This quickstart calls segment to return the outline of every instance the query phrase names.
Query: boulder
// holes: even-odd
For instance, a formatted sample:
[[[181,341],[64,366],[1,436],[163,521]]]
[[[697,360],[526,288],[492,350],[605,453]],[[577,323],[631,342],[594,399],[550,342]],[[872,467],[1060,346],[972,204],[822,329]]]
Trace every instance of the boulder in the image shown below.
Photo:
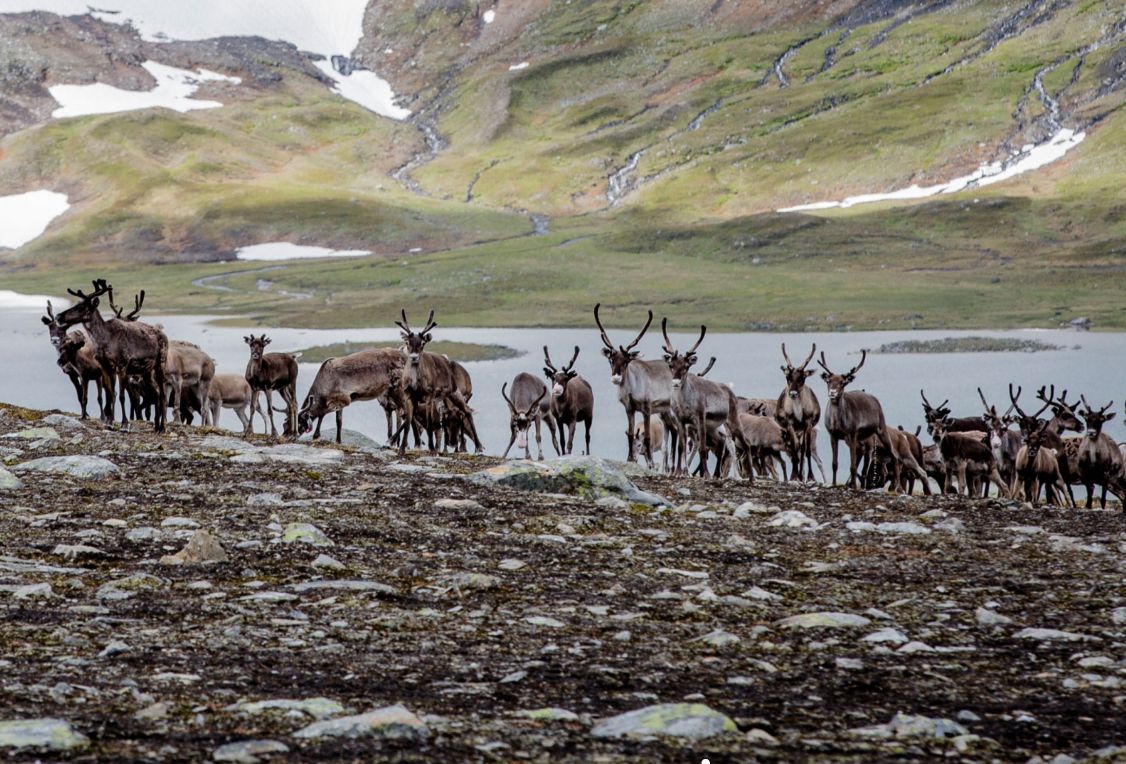
[[[727,716],[699,703],[674,703],[650,706],[602,720],[591,731],[592,736],[605,738],[668,736],[699,740],[737,730],[736,724]]]
[[[471,475],[469,479],[480,484],[504,486],[517,489],[545,493],[560,493],[576,495],[591,499],[598,499],[608,496],[617,496],[631,502],[657,506],[670,504],[664,498],[641,490],[628,478],[623,466],[619,463],[596,457],[571,455],[543,462],[513,461]]]
[[[272,758],[272,754],[288,753],[290,748],[278,740],[264,739],[255,739],[229,743],[219,747],[212,754],[213,760],[217,762],[234,762],[238,764],[255,764],[264,760],[259,757],[264,756]]]
[[[22,720],[0,721],[0,748],[12,748],[19,749],[30,748],[57,751],[66,751],[87,746],[90,739],[73,729],[69,722],[56,718],[36,718]]]
[[[12,471],[17,473],[36,472],[69,477],[86,480],[99,480],[120,475],[120,469],[108,460],[98,456],[69,455],[38,458],[12,466]]]
[[[400,704],[396,704],[362,714],[315,722],[295,732],[293,736],[300,739],[353,738],[370,735],[398,739],[423,739],[429,736],[429,729],[416,715]]]
[[[161,557],[160,564],[167,565],[192,565],[209,564],[228,561],[228,556],[218,540],[205,530],[197,530],[192,536],[187,545],[179,552]]]

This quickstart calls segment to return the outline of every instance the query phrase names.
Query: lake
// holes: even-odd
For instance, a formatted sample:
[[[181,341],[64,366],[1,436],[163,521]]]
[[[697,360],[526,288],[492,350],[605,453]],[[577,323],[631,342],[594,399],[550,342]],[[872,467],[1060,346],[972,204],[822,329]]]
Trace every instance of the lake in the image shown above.
[[[912,430],[923,421],[918,389],[924,388],[933,404],[948,398],[955,415],[976,415],[982,410],[975,387],[980,386],[999,408],[1008,407],[1007,383],[1023,385],[1025,410],[1035,409],[1034,391],[1041,385],[1053,383],[1076,398],[1081,391],[1093,405],[1101,406],[1113,398],[1118,416],[1106,429],[1116,440],[1126,439],[1121,414],[1126,375],[1126,335],[1046,330],[1005,331],[906,331],[790,334],[758,333],[709,333],[699,350],[702,365],[714,354],[719,359],[709,378],[733,384],[738,394],[774,398],[782,389],[780,342],[786,342],[792,360],[801,361],[813,341],[826,352],[833,371],[845,370],[859,362],[859,350],[898,340],[969,336],[1008,337],[1039,340],[1068,348],[1060,351],[935,354],[870,354],[853,387],[875,394],[882,401],[889,423]],[[508,412],[499,388],[522,370],[542,376],[542,346],[547,343],[557,364],[566,363],[575,344],[582,349],[575,368],[593,385],[596,399],[592,449],[596,455],[623,459],[626,453],[624,411],[609,380],[609,369],[593,319],[589,329],[483,329],[438,327],[435,338],[467,342],[505,345],[527,353],[519,358],[465,364],[474,378],[473,405],[480,435],[489,454],[501,454],[509,441]],[[55,364],[55,351],[39,318],[45,312],[32,301],[21,300],[15,305],[0,305],[0,343],[9,361],[0,366],[0,400],[33,408],[78,411],[72,385]],[[196,342],[215,358],[219,371],[243,372],[250,352],[242,339],[250,329],[215,326],[211,316],[147,315],[149,322],[163,324],[168,337]],[[273,350],[284,351],[344,341],[357,342],[397,340],[398,328],[334,330],[284,329],[266,330]],[[345,408],[344,425],[382,441],[386,431],[382,409],[373,401]],[[639,346],[644,358],[660,357],[659,316]],[[300,364],[298,392],[302,400],[317,371],[318,364]],[[631,341],[645,315],[640,315],[636,329],[609,331],[615,344]],[[673,333],[673,341],[681,349],[694,343],[697,333]],[[221,413],[219,425],[236,430],[239,423],[231,410]],[[828,438],[822,425],[818,438],[820,452],[828,467]],[[826,399],[824,383],[816,375],[810,381],[824,408]],[[331,438],[335,429],[329,416],[324,432]]]

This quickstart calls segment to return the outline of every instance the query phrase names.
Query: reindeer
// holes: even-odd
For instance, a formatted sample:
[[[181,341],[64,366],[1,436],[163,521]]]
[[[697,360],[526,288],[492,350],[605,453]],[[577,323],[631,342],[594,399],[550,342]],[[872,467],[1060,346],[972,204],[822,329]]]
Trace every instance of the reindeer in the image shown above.
[[[272,341],[264,334],[259,338],[252,334],[243,338],[250,348],[250,358],[247,365],[245,376],[252,389],[250,412],[250,425],[244,433],[248,435],[252,432],[254,413],[260,413],[265,427],[268,414],[271,436],[278,437],[273,417],[274,409],[272,401],[273,391],[279,391],[285,405],[286,420],[283,432],[287,436],[295,433],[297,428],[296,384],[298,373],[297,359],[292,354],[275,352],[265,353],[265,347]],[[265,392],[267,410],[263,414],[259,406],[259,392]]]
[[[112,397],[112,381],[104,367],[97,360],[94,346],[82,331],[69,332],[59,325],[53,312],[53,305],[47,300],[47,316],[40,318],[48,328],[51,341],[57,352],[57,364],[74,385],[80,406],[82,420],[88,418],[88,403],[89,383],[94,381],[100,416],[104,409],[103,393]]]
[[[1081,395],[1081,400],[1085,410],[1082,414],[1086,427],[1086,436],[1080,446],[1078,457],[1078,469],[1087,492],[1086,509],[1092,509],[1095,484],[1102,487],[1102,508],[1106,510],[1106,503],[1108,487],[1116,487],[1118,477],[1123,471],[1123,457],[1117,443],[1102,431],[1104,424],[1115,417],[1115,412],[1106,413],[1113,405],[1113,401],[1096,411]]]
[[[864,483],[865,487],[875,487],[890,484],[895,490],[913,493],[916,478],[921,480],[924,494],[931,495],[927,472],[921,466],[923,457],[921,444],[917,437],[899,428],[885,427],[888,440],[894,448],[890,452],[883,447],[878,437],[874,434],[864,443],[865,451],[865,467],[860,473],[865,476]]]
[[[1083,439],[1079,437],[1062,437],[1063,431],[1084,432],[1084,424],[1076,412],[1081,401],[1067,402],[1067,389],[1056,398],[1054,384],[1046,393],[1043,385],[1037,393],[1037,399],[1049,404],[1053,414],[1044,435],[1046,447],[1056,450],[1060,473],[1071,505],[1076,506],[1072,486],[1082,483],[1079,465],[1079,451]]]
[[[760,475],[769,475],[772,479],[776,479],[775,461],[781,469],[784,478],[786,474],[786,467],[781,458],[781,453],[787,449],[783,429],[773,417],[743,413],[737,413],[739,433],[733,437],[739,471],[744,477],[752,480],[756,472]]]
[[[467,433],[473,440],[478,454],[484,450],[478,437],[472,413],[458,386],[451,362],[443,355],[424,350],[432,338],[430,331],[438,325],[434,321],[434,310],[430,311],[425,327],[417,332],[411,328],[404,309],[401,309],[401,321],[394,322],[400,327],[404,345],[401,351],[404,355],[406,363],[401,382],[402,398],[404,406],[401,424],[391,440],[396,441],[401,432],[400,450],[404,452],[407,444],[405,428],[413,422],[416,410],[428,412],[439,417],[443,408],[462,417]],[[428,447],[431,453],[436,453],[434,437],[435,427],[427,427]]]
[[[112,423],[114,414],[113,392],[115,383],[119,391],[123,426],[127,426],[129,422],[125,405],[126,379],[130,373],[139,374],[146,389],[159,398],[163,394],[168,351],[168,340],[162,331],[141,321],[103,320],[98,310],[100,296],[109,292],[111,286],[103,279],[93,280],[94,292],[88,295],[79,290],[68,289],[68,293],[78,298],[79,302],[57,315],[56,320],[64,329],[79,323],[83,324],[89,337],[96,344],[95,357],[110,376],[109,392],[102,418]],[[154,418],[154,431],[163,432],[165,428],[165,411],[158,405]]]
[[[776,417],[778,409],[778,404],[777,400],[770,398],[754,398],[737,396],[737,409],[740,414],[749,414],[757,416]],[[697,374],[697,376],[703,376],[703,374]]]
[[[186,341],[174,340],[169,343],[166,377],[166,402],[173,410],[173,421],[177,422],[186,421],[190,422],[193,408],[199,411],[203,424],[209,424],[209,388],[215,373],[215,364],[213,359],[195,344]]]
[[[1072,507],[1076,505],[1062,476],[1056,449],[1059,443],[1058,432],[1053,433],[1057,418],[1042,422],[1038,417],[1053,405],[1054,387],[1051,394],[1045,396],[1043,387],[1038,396],[1045,404],[1031,417],[1020,408],[1018,401],[1021,391],[1019,386],[1015,394],[1010,383],[1009,393],[1013,408],[1017,412],[1019,424],[1025,444],[1018,453],[1015,465],[1011,494],[1018,497],[1018,489],[1023,488],[1024,497],[1036,507],[1039,499],[1040,487],[1044,488],[1046,501],[1050,504],[1062,503],[1056,497],[1058,491],[1060,497],[1067,496]]]
[[[638,420],[634,427],[634,448],[644,453],[644,444],[647,434],[652,446],[652,453],[662,452],[662,469],[667,473],[670,469],[669,458],[668,433],[661,415],[654,414],[649,416],[648,425],[649,433],[645,433],[646,425],[645,420]],[[655,469],[655,460],[650,457],[647,461],[648,469]]]
[[[813,459],[817,464],[823,482],[825,477],[823,465],[816,450],[816,429],[821,413],[819,401],[813,390],[806,386],[806,380],[816,372],[806,368],[816,352],[815,342],[810,353],[800,366],[794,367],[786,351],[785,344],[782,342],[782,351],[786,364],[781,369],[786,379],[786,386],[777,399],[773,415],[782,429],[791,463],[791,479],[802,480],[806,478],[812,479]]]
[[[627,420],[626,432],[628,451],[627,461],[635,462],[637,455],[634,440],[634,416],[640,412],[642,422],[648,422],[651,414],[661,415],[667,429],[676,429],[676,424],[671,409],[673,396],[672,375],[667,362],[639,360],[640,352],[632,349],[640,342],[653,320],[653,313],[649,309],[647,320],[639,334],[627,345],[615,348],[600,320],[599,314],[600,304],[595,304],[594,315],[604,347],[602,351],[609,361],[611,373],[611,382],[618,387],[618,399],[625,408]],[[650,429],[646,426],[643,430],[643,452],[647,460],[652,464],[652,445]],[[673,440],[675,448],[676,438],[674,434]]]
[[[248,411],[252,394],[251,388],[244,375],[231,373],[216,373],[212,378],[208,390],[209,423],[213,426],[217,426],[220,409],[225,408],[233,409],[240,420],[244,432],[248,429],[249,425]]]
[[[551,361],[547,345],[543,346],[545,363],[544,372],[552,387],[551,412],[559,427],[559,439],[563,454],[571,454],[573,450],[573,443],[578,423],[582,421],[585,425],[585,454],[590,455],[590,444],[594,405],[594,397],[591,385],[572,369],[580,351],[579,346],[575,346],[573,356],[563,368],[557,369]],[[563,430],[566,425],[569,434],[564,439]]]
[[[297,434],[301,435],[313,429],[313,439],[319,439],[323,420],[329,413],[336,412],[336,443],[342,443],[342,409],[354,402],[374,400],[389,394],[393,399],[406,362],[400,350],[389,348],[372,348],[325,360],[320,367],[297,416]]]
[[[698,359],[696,352],[706,334],[706,326],[702,324],[699,339],[682,355],[674,348],[667,333],[667,317],[662,319],[662,332],[664,339],[664,358],[672,376],[673,400],[673,410],[679,425],[681,447],[676,466],[678,472],[681,468],[681,459],[685,454],[689,430],[694,432],[699,459],[696,475],[706,476],[709,441],[723,425],[727,424],[729,433],[733,435],[739,427],[735,397],[730,388],[689,372]],[[722,458],[717,461],[714,476],[719,478],[723,465]],[[715,364],[713,359],[708,368]]]
[[[534,423],[536,431],[536,441],[539,452],[539,460],[544,460],[541,423],[546,421],[551,435],[551,442],[558,456],[560,452],[556,439],[554,420],[552,415],[550,402],[544,400],[548,393],[548,387],[536,377],[525,372],[519,372],[513,380],[513,393],[511,399],[507,394],[507,382],[502,387],[502,396],[508,405],[510,412],[510,441],[502,458],[506,458],[514,443],[525,450],[525,459],[531,459],[528,437],[528,430]]]
[[[987,428],[989,443],[998,467],[999,472],[1007,486],[1012,484],[1016,458],[1023,444],[1020,432],[1011,430],[1008,426],[1011,421],[1012,404],[1003,414],[999,413],[996,407],[989,404],[980,386],[977,390],[985,410],[982,416]]]
[[[829,403],[826,414],[826,426],[831,438],[832,452],[832,486],[836,485],[838,465],[838,442],[843,439],[849,448],[850,468],[849,487],[856,488],[858,484],[857,468],[863,442],[874,435],[895,462],[898,458],[888,436],[885,418],[880,401],[866,392],[845,392],[844,388],[855,380],[856,374],[866,361],[866,349],[859,364],[843,375],[834,374],[829,368],[823,350],[818,361],[823,370],[821,377],[827,383]]]
[[[454,447],[454,452],[466,452],[466,435],[469,429],[465,415],[457,409],[449,409],[444,421],[446,442]],[[462,364],[454,360],[450,360],[456,387],[467,405],[473,396],[473,385],[471,376]],[[467,407],[471,417],[474,409]]]
[[[964,432],[988,432],[987,424],[982,417],[972,417],[950,418],[951,411],[948,407],[949,399],[945,400],[936,407],[931,405],[927,399],[922,388],[920,392],[928,432],[933,436],[934,434],[931,427],[931,423],[937,420],[950,420],[944,424],[944,430],[949,433]]]

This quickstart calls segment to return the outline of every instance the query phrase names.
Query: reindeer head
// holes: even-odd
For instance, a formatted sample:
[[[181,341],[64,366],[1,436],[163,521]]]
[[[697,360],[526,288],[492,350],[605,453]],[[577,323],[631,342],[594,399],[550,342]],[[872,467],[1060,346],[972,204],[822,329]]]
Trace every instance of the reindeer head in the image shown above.
[[[518,410],[506,393],[507,383],[503,383],[502,388],[502,394],[508,405],[510,412],[510,427],[517,435],[517,447],[526,449],[529,426],[536,420],[535,414],[547,392],[546,388],[542,390],[538,398],[525,410]]]
[[[800,366],[794,367],[786,351],[785,343],[782,343],[782,352],[787,365],[780,367],[786,379],[786,385],[785,394],[792,399],[798,399],[807,379],[816,372],[806,368],[816,351],[816,344],[814,343],[810,353]]]
[[[648,329],[653,319],[653,313],[649,309],[647,320],[641,331],[632,342],[627,345],[615,348],[610,340],[606,331],[601,323],[599,315],[600,303],[594,307],[594,317],[601,334],[601,338],[605,346],[602,351],[609,361],[611,369],[611,380],[614,385],[621,385],[625,372],[630,362],[640,356],[640,352],[632,350],[642,338]]]
[[[928,431],[935,437],[934,422],[948,418],[951,412],[948,406],[948,399],[936,406],[931,405],[924,392],[921,388],[920,394],[924,411],[924,417],[927,424]]]
[[[823,369],[822,378],[827,384],[829,402],[836,402],[842,395],[846,386],[855,380],[856,374],[866,361],[866,350],[862,350],[861,362],[844,375],[835,374],[829,369],[824,352],[821,353],[818,362]]]
[[[1097,411],[1087,403],[1085,397],[1081,395],[1081,400],[1085,409],[1081,415],[1087,426],[1087,437],[1092,440],[1097,440],[1102,428],[1106,422],[1114,418],[1116,413],[1107,411],[1114,405],[1112,401]]]
[[[249,336],[244,336],[244,340],[250,347],[252,361],[261,361],[264,354],[265,348],[271,341],[264,333],[261,337],[255,337],[253,334]]]
[[[55,319],[59,326],[65,329],[77,324],[88,322],[97,312],[100,296],[109,292],[111,288],[104,279],[93,280],[94,292],[88,295],[79,290],[67,289],[68,293],[80,300],[76,304],[59,313]]]
[[[401,328],[401,334],[404,344],[403,350],[412,366],[418,366],[425,347],[433,338],[429,331],[438,325],[434,321],[434,310],[430,311],[425,327],[419,331],[412,331],[404,309],[401,309],[401,321],[394,321]]]
[[[66,329],[60,325],[53,311],[53,307],[49,299],[47,302],[47,315],[40,318],[50,331],[49,332],[52,345],[61,350],[61,346],[66,340],[67,336]]]
[[[1041,421],[1039,417],[1051,406],[1051,400],[1047,401],[1035,414],[1030,416],[1019,407],[1019,398],[1023,388],[1018,386],[1015,391],[1012,384],[1009,384],[1009,395],[1012,404],[1010,408],[1016,412],[1015,420],[1025,441],[1034,432],[1042,432],[1050,422],[1046,421]]]
[[[698,360],[696,350],[702,342],[706,333],[706,326],[701,324],[701,332],[699,338],[684,354],[680,354],[673,346],[667,332],[667,316],[662,321],[662,331],[664,339],[664,358],[669,367],[672,377],[672,385],[674,389],[679,388],[690,369]]]
[[[1045,393],[1046,388],[1042,386],[1036,395],[1038,399],[1050,405],[1059,430],[1068,430],[1080,433],[1084,431],[1084,424],[1076,413],[1080,401],[1077,400],[1069,404],[1066,400],[1067,392],[1066,388],[1057,398],[1055,394],[1055,389],[1053,384],[1049,392]]]
[[[573,366],[579,354],[580,350],[576,344],[571,360],[561,369],[556,369],[550,358],[547,345],[543,346],[545,362],[544,371],[546,377],[553,383],[552,392],[553,396],[557,398],[562,397],[566,387],[570,380],[577,376],[577,372],[573,371]]]

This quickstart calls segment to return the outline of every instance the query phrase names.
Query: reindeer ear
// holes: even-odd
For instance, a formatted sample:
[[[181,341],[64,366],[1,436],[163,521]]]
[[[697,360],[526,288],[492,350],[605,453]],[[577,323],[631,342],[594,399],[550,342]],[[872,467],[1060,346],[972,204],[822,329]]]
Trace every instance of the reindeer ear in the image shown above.
[[[52,324],[52,320],[45,316],[44,315],[41,319],[41,320],[45,325],[49,326]]]
[[[244,341],[246,344],[250,344],[251,342],[251,338],[247,336],[244,336]]]
[[[1107,414],[1104,421],[1110,421],[1110,420],[1115,418],[1116,415],[1115,412],[1112,412]]]
[[[430,342],[432,339],[432,335],[429,331],[427,333],[423,335],[423,338],[426,342]]]
[[[829,373],[827,372],[822,372],[820,375],[823,380],[827,382],[829,381],[830,377]]]
[[[91,307],[96,309],[98,307],[100,303],[100,299],[97,297],[95,297],[90,300]]]
[[[809,369],[808,369],[804,371],[805,375],[807,378],[815,374],[815,370]]]
[[[610,358],[612,354],[612,350],[609,348],[605,347],[601,349],[601,351],[605,357]]]
[[[629,354],[630,359],[636,359],[641,356],[640,355],[640,351],[631,351]]]
[[[545,366],[543,369],[544,372],[546,377],[550,379],[554,377],[553,371],[549,368]]]
[[[271,343],[272,341],[271,339],[264,337],[263,338],[263,345],[267,345]]]
[[[787,374],[787,369],[785,365],[779,367],[783,374]]]

